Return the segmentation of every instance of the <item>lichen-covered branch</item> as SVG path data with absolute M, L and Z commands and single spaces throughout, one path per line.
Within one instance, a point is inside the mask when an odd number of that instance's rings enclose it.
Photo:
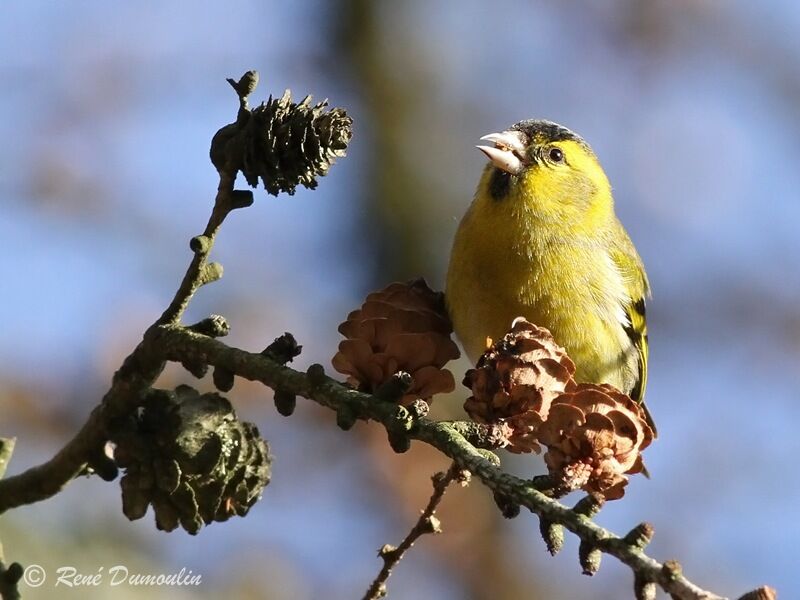
M 221 268 L 216 269 L 212 267 L 211 271 L 218 271 L 217 275 L 210 275 L 208 271 L 210 266 L 207 261 L 217 233 L 225 218 L 234 207 L 233 187 L 236 174 L 222 171 L 220 175 L 220 180 L 214 206 L 203 234 L 192 238 L 190 245 L 194 256 L 172 301 L 158 320 L 157 324 L 175 323 L 179 322 L 196 290 L 204 284 L 219 278 L 221 274 Z M 244 192 L 249 195 L 252 204 L 252 194 Z
M 461 432 L 466 429 L 479 439 L 478 430 L 449 422 L 438 422 L 417 416 L 406 408 L 351 389 L 326 376 L 320 365 L 312 365 L 306 373 L 299 372 L 264 355 L 229 347 L 219 341 L 178 326 L 162 326 L 156 336 L 156 345 L 163 353 L 164 358 L 175 361 L 198 361 L 224 368 L 246 379 L 260 382 L 273 389 L 308 398 L 337 412 L 339 422 L 343 413 L 350 418 L 379 421 L 391 435 L 403 430 L 407 437 L 430 444 L 482 481 L 491 491 L 513 506 L 525 507 L 548 523 L 562 526 L 580 538 L 588 553 L 593 550 L 612 555 L 631 568 L 641 589 L 648 593 L 646 584 L 657 584 L 674 597 L 683 600 L 723 600 L 722 596 L 703 590 L 684 576 L 678 563 L 674 561 L 659 562 L 643 553 L 643 549 L 649 539 L 641 534 L 642 528 L 634 528 L 630 534 L 621 537 L 601 527 L 580 511 L 568 508 L 539 490 L 533 481 L 522 479 L 504 472 L 488 454 L 469 442 Z
M 142 393 L 152 385 L 164 366 L 164 361 L 146 350 L 146 344 L 143 340 L 125 360 L 120 368 L 114 375 L 111 386 L 99 405 L 93 409 L 88 419 L 75 436 L 52 458 L 46 462 L 16 475 L 0 480 L 0 514 L 11 508 L 44 500 L 58 493 L 71 481 L 84 472 L 93 459 L 101 460 L 103 446 L 108 438 L 107 431 L 108 425 L 112 419 L 128 413 L 135 408 Z
M 116 478 L 116 468 L 104 454 L 103 447 L 110 436 L 109 427 L 111 422 L 129 414 L 138 406 L 144 394 L 154 383 L 163 370 L 164 361 L 157 352 L 149 351 L 149 341 L 159 324 L 178 323 L 194 292 L 202 285 L 216 278 L 207 274 L 215 271 L 207 262 L 216 234 L 226 215 L 237 206 L 237 197 L 233 192 L 233 176 L 221 172 L 217 196 L 209 221 L 203 234 L 192 239 L 191 247 L 194 255 L 181 284 L 168 308 L 150 329 L 146 331 L 142 341 L 125 360 L 113 377 L 111 387 L 76 435 L 51 459 L 18 475 L 0 480 L 0 514 L 11 508 L 44 500 L 60 492 L 70 481 L 91 468 L 107 479 Z
M 341 108 L 324 111 L 325 103 L 311 106 L 308 98 L 299 104 L 291 103 L 287 92 L 280 101 L 249 110 L 247 98 L 254 90 L 258 80 L 257 73 L 249 71 L 237 82 L 231 82 L 240 100 L 237 121 L 220 129 L 212 141 L 211 158 L 220 176 L 215 202 L 204 232 L 191 240 L 190 247 L 194 254 L 180 285 L 167 309 L 145 333 L 143 339 L 113 376 L 111 387 L 80 430 L 53 458 L 20 474 L 0 480 L 0 514 L 11 508 L 44 500 L 56 494 L 75 478 L 91 469 L 105 479 L 116 478 L 117 468 L 104 452 L 104 445 L 110 437 L 110 423 L 131 414 L 163 370 L 164 363 L 159 352 L 149 351 L 150 338 L 159 325 L 178 324 L 197 288 L 222 276 L 222 265 L 207 262 L 217 233 L 226 216 L 233 210 L 253 203 L 252 191 L 232 189 L 238 172 L 259 176 L 269 190 L 275 181 L 278 189 L 291 192 L 299 184 L 314 188 L 317 176 L 324 175 L 335 158 L 343 154 L 351 135 L 351 120 Z M 276 147 L 275 127 L 292 125 L 290 134 L 281 133 L 281 145 Z

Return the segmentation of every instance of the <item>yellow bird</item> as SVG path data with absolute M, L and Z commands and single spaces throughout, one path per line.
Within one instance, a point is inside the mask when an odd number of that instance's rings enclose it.
M 645 314 L 645 298 L 650 292 L 644 266 L 631 240 L 615 214 L 610 183 L 590 146 L 579 136 L 563 126 L 545 120 L 526 120 L 513 125 L 510 129 L 480 138 L 492 145 L 477 146 L 488 158 L 473 201 L 456 232 L 447 275 L 446 300 L 456 333 L 473 363 L 484 352 L 487 337 L 497 340 L 504 335 L 517 315 L 548 329 L 576 363 L 576 381 L 611 384 L 642 403 L 647 379 L 648 343 Z M 645 407 L 649 424 L 656 429 Z

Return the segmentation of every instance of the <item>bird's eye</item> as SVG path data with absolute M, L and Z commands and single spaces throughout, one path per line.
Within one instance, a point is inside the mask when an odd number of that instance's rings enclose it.
M 554 147 L 549 149 L 548 156 L 551 161 L 555 163 L 560 163 L 564 161 L 564 154 L 562 150 L 558 148 Z

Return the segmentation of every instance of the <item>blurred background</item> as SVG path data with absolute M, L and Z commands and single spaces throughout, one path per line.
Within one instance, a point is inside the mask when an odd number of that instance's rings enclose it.
M 170 299 L 190 258 L 187 241 L 204 227 L 217 184 L 207 153 L 212 133 L 235 118 L 236 98 L 225 80 L 254 67 L 262 76 L 254 101 L 288 89 L 346 107 L 356 123 L 350 151 L 312 191 L 274 198 L 259 190 L 254 207 L 231 215 L 212 255 L 226 267 L 224 280 L 200 290 L 186 321 L 220 312 L 233 326 L 227 342 L 256 351 L 288 329 L 306 348 L 295 364 L 329 363 L 338 343 L 337 324 L 371 291 L 393 280 L 424 276 L 440 290 L 453 234 L 486 159 L 473 148 L 480 136 L 529 117 L 553 119 L 579 132 L 594 146 L 615 188 L 617 211 L 645 260 L 654 294 L 649 306 L 651 354 L 648 400 L 662 435 L 646 454 L 653 479 L 633 478 L 624 500 L 608 505 L 596 520 L 620 534 L 646 519 L 657 529 L 650 553 L 659 559 L 678 558 L 692 581 L 728 597 L 768 582 L 786 599 L 800 597 L 797 551 L 800 486 L 795 460 L 800 444 L 794 425 L 800 416 L 800 170 L 800 7 L 797 3 L 696 0 L 548 2 L 413 1 L 82 3 L 56 9 L 47 3 L 6 0 L 0 8 L 0 247 L 3 251 L 0 340 L 0 436 L 19 436 L 9 475 L 49 458 L 78 428 L 109 385 L 113 371 Z M 378 547 L 402 540 L 430 493 L 430 475 L 448 464 L 419 444 L 403 456 L 393 456 L 378 426 L 361 424 L 347 434 L 335 428 L 333 414 L 303 400 L 290 420 L 277 416 L 268 390 L 239 381 L 231 395 L 241 416 L 258 424 L 275 454 L 273 481 L 248 517 L 210 526 L 197 535 L 156 532 L 151 515 L 131 524 L 121 514 L 118 485 L 80 479 L 49 501 L 11 511 L 0 522 L 5 558 L 54 570 L 68 564 L 89 575 L 122 563 L 132 572 L 169 573 L 185 568 L 203 576 L 200 588 L 23 588 L 27 598 L 357 598 L 379 570 Z M 388 582 L 391 599 L 613 599 L 632 597 L 630 571 L 609 557 L 593 580 L 580 575 L 574 537 L 555 559 L 546 554 L 533 516 L 503 521 L 485 488 L 450 489 L 439 512 L 446 534 L 420 541 Z M 466 389 L 435 400 L 434 417 L 459 417 Z M 540 458 L 504 456 L 506 467 L 525 476 L 543 472 Z M 212 386 L 170 366 L 159 384 L 191 383 L 205 390 Z

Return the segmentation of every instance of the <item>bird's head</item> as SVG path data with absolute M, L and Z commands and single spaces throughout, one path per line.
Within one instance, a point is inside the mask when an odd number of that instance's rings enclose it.
M 491 144 L 477 146 L 490 160 L 480 182 L 479 193 L 490 203 L 508 203 L 546 222 L 560 222 L 573 225 L 584 222 L 588 227 L 594 222 L 613 213 L 613 204 L 609 182 L 592 149 L 582 138 L 570 130 L 555 123 L 543 120 L 524 120 L 502 132 L 486 135 L 480 139 Z

